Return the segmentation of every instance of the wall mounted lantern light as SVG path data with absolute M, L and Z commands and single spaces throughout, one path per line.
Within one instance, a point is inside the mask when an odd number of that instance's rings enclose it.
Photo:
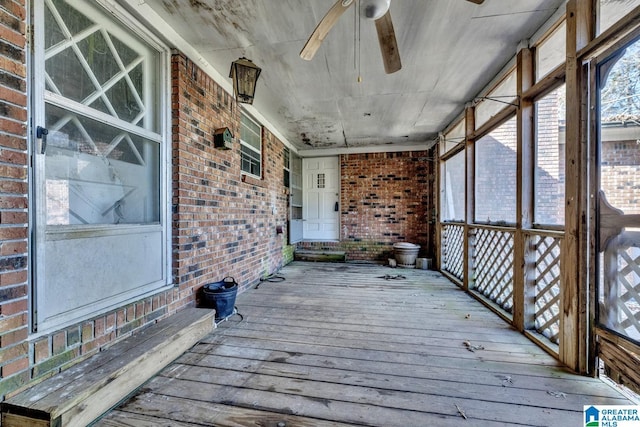
M 230 78 L 232 78 L 234 94 L 238 102 L 250 104 L 253 103 L 257 80 L 262 70 L 252 62 L 246 58 L 243 57 L 231 63 Z

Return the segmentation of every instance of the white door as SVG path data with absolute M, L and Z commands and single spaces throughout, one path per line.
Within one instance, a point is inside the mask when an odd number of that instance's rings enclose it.
M 166 49 L 114 19 L 121 12 L 104 10 L 97 2 L 73 0 L 67 2 L 55 1 L 35 2 L 35 33 L 33 73 L 33 194 L 35 243 L 34 248 L 33 331 L 44 332 L 62 327 L 156 292 L 168 283 L 168 236 L 166 200 L 166 171 L 161 166 L 167 157 L 165 105 L 166 81 Z
M 338 157 L 323 157 L 319 158 L 303 158 L 303 235 L 305 240 L 339 240 L 339 230 L 340 170 Z

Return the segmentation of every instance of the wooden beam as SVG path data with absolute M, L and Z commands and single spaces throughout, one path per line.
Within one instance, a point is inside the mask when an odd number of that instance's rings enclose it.
M 587 359 L 587 347 L 589 332 L 588 318 L 589 308 L 587 295 L 589 282 L 588 267 L 588 202 L 588 152 L 585 128 L 586 101 L 585 80 L 582 62 L 577 53 L 593 39 L 593 0 L 571 0 L 567 3 L 566 52 L 566 97 L 567 101 L 566 112 L 565 209 L 565 237 L 563 241 L 561 267 L 562 277 L 560 304 L 560 334 L 559 359 L 574 371 L 584 373 L 588 372 Z
M 516 230 L 514 234 L 514 300 L 513 326 L 521 332 L 534 327 L 534 286 L 532 277 L 535 267 L 530 261 L 532 257 L 529 242 L 530 237 L 523 232 L 523 228 L 531 228 L 533 221 L 533 177 L 535 153 L 535 147 L 534 102 L 530 99 L 523 99 L 523 95 L 534 83 L 534 55 L 532 49 L 524 48 L 517 53 L 517 94 L 520 101 L 516 116 L 517 120 L 517 152 L 516 193 Z
M 600 56 L 606 51 L 620 47 L 632 40 L 629 40 L 637 36 L 638 25 L 640 25 L 640 5 L 597 37 L 593 39 L 578 51 L 578 56 L 583 58 L 590 57 Z
M 470 139 L 469 136 L 474 134 L 475 130 L 475 107 L 469 105 L 465 111 L 465 133 L 466 137 L 465 166 L 465 220 L 463 246 L 464 250 L 463 282 L 462 287 L 467 292 L 470 288 L 470 278 L 473 271 L 474 247 L 475 247 L 471 234 L 471 226 L 474 222 L 475 210 L 475 139 Z
M 542 79 L 538 81 L 522 93 L 522 98 L 520 99 L 531 100 L 543 96 L 557 87 L 558 83 L 565 81 L 565 76 L 566 68 L 564 64 L 561 65 L 549 73 Z
M 509 105 L 504 108 L 481 126 L 467 134 L 467 138 L 471 140 L 476 140 L 487 134 L 494 129 L 505 122 L 510 119 L 516 114 L 517 108 L 515 105 Z
M 435 188 L 432 194 L 434 194 L 434 205 L 435 215 L 434 222 L 435 230 L 434 253 L 434 269 L 437 271 L 441 271 L 442 267 L 441 259 L 442 259 L 442 212 L 441 206 L 442 202 L 441 188 L 441 179 L 444 169 L 444 163 L 441 158 L 442 145 L 445 143 L 440 138 L 434 148 L 435 165 L 434 175 L 435 173 Z

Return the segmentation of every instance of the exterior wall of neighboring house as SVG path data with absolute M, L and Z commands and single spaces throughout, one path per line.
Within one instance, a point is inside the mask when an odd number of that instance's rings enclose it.
M 340 241 L 323 243 L 313 242 L 303 242 L 297 246 L 311 249 L 316 248 L 345 251 L 348 261 L 386 262 L 388 258 L 393 258 L 393 244 L 400 242 L 409 242 L 421 245 L 420 256 L 432 257 L 434 250 L 434 187 L 435 177 L 433 155 L 432 151 L 411 152 L 352 154 L 341 155 L 341 194 Z
M 243 178 L 240 169 L 239 128 L 240 108 L 231 95 L 220 88 L 214 81 L 180 53 L 172 56 L 172 251 L 172 288 L 45 335 L 31 335 L 29 322 L 30 316 L 29 206 L 28 95 L 25 1 L 12 0 L 0 5 L 0 236 L 0 397 L 4 398 L 85 358 L 114 342 L 187 306 L 196 306 L 198 291 L 204 284 L 233 276 L 244 290 L 259 282 L 261 277 L 274 272 L 292 258 L 292 247 L 286 244 L 287 192 L 283 181 L 284 145 L 265 128 L 262 140 L 262 179 Z M 220 127 L 229 127 L 236 137 L 232 150 L 222 151 L 213 147 L 213 132 Z
M 601 187 L 604 191 L 608 201 L 611 205 L 627 214 L 635 214 L 640 213 L 640 183 L 636 181 L 640 168 L 640 143 L 636 140 L 626 139 L 628 140 L 606 141 L 601 146 Z M 629 133 L 640 134 L 635 126 Z

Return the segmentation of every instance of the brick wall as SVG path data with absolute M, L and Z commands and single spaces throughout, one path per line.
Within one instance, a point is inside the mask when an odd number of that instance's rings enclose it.
M 538 224 L 545 224 L 560 225 L 564 224 L 564 187 L 565 183 L 564 166 L 564 141 L 560 141 L 559 131 L 560 127 L 560 119 L 558 98 L 561 90 L 565 90 L 563 85 L 536 102 L 536 141 L 537 145 L 535 178 L 534 222 Z
M 25 44 L 25 5 L 9 1 L 0 5 L 2 39 L 0 57 L 0 106 L 2 110 L 0 140 L 0 321 L 0 397 L 10 395 L 91 355 L 108 345 L 184 307 L 196 305 L 199 288 L 206 283 L 232 276 L 240 283 L 242 291 L 257 283 L 262 276 L 273 272 L 292 259 L 292 247 L 286 245 L 287 194 L 283 185 L 284 145 L 265 129 L 263 137 L 263 179 L 242 178 L 240 171 L 240 153 L 237 141 L 233 150 L 221 151 L 213 147 L 213 132 L 220 127 L 229 127 L 235 135 L 239 135 L 239 110 L 233 98 L 183 55 L 175 54 L 172 59 L 172 125 L 173 181 L 172 188 L 173 220 L 173 288 L 52 333 L 29 339 L 28 309 L 27 214 L 28 179 Z M 282 233 L 276 233 L 276 226 L 282 226 Z
M 605 192 L 607 199 L 614 207 L 622 210 L 626 214 L 640 214 L 640 146 L 636 140 L 628 141 L 604 141 L 601 148 L 601 187 Z
M 239 127 L 240 111 L 233 98 L 183 55 L 177 54 L 172 57 L 173 89 L 173 211 L 174 234 L 173 241 L 173 271 L 185 304 L 191 303 L 194 290 L 209 282 L 221 280 L 226 276 L 233 276 L 244 289 L 258 282 L 260 277 L 273 272 L 283 265 L 288 250 L 286 243 L 287 193 L 283 183 L 284 171 L 284 145 L 265 128 L 263 132 L 263 178 L 259 180 L 248 176 L 243 179 L 240 167 Z M 213 133 L 220 127 L 228 127 L 235 137 L 232 150 L 221 150 L 213 148 Z M 284 233 L 276 234 L 276 226 L 281 226 Z
M 27 132 L 26 127 L 27 117 L 26 48 L 25 28 L 26 11 L 24 1 L 9 1 L 0 3 L 0 211 L 0 374 L 3 379 L 0 383 L 0 394 L 4 394 L 5 384 L 12 388 L 25 382 L 29 376 L 29 345 L 26 341 L 28 334 L 28 273 L 27 268 L 28 178 Z
M 350 154 L 341 156 L 341 221 L 340 241 L 335 243 L 304 243 L 299 246 L 307 248 L 320 248 L 346 251 L 348 261 L 369 261 L 384 262 L 393 256 L 393 243 L 408 241 L 421 245 L 421 256 L 433 256 L 434 212 L 434 165 L 431 151 L 417 152 Z

